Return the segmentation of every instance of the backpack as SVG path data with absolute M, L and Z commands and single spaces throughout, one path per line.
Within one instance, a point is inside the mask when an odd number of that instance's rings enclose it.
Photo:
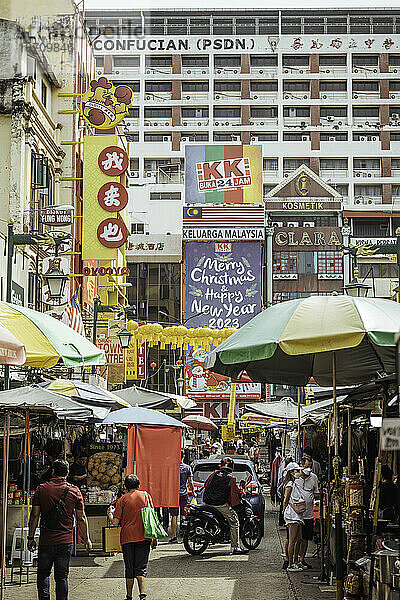
M 59 524 L 66 512 L 66 505 L 65 500 L 69 490 L 71 486 L 67 483 L 62 495 L 52 508 L 47 513 L 42 513 L 41 518 L 41 527 L 52 530 L 56 530 L 59 529 Z

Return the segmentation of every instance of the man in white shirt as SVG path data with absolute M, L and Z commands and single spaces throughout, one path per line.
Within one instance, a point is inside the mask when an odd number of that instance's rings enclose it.
M 296 484 L 302 489 L 303 494 L 306 505 L 306 509 L 302 517 L 304 522 L 302 529 L 302 540 L 300 544 L 300 565 L 305 569 L 313 568 L 305 560 L 309 541 L 313 539 L 314 515 L 314 499 L 318 496 L 319 498 L 318 478 L 315 474 L 311 472 L 311 468 L 303 466 L 301 470 L 301 474 L 300 478 L 296 480 Z

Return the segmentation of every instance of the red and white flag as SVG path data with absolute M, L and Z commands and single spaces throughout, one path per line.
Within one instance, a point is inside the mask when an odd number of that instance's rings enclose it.
M 70 300 L 65 309 L 65 313 L 67 317 L 69 326 L 78 333 L 83 336 L 85 336 L 85 331 L 80 308 L 79 303 L 76 291 L 70 299 Z

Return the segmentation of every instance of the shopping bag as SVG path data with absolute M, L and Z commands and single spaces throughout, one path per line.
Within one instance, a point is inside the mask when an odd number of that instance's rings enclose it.
M 106 526 L 102 528 L 103 551 L 107 553 L 113 552 L 117 552 L 121 551 L 120 537 L 121 527 L 110 526 Z
M 146 492 L 147 506 L 142 508 L 141 512 L 145 536 L 146 539 L 161 539 L 169 536 L 160 523 L 157 515 L 154 508 L 151 504 L 149 497 Z

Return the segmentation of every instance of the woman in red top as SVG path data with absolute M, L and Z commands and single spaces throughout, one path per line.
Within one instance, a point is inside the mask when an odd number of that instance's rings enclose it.
M 152 500 L 149 494 L 138 489 L 140 485 L 139 478 L 135 475 L 131 474 L 126 477 L 124 484 L 127 492 L 117 501 L 115 509 L 111 506 L 108 510 L 108 516 L 113 525 L 121 525 L 121 531 L 120 538 L 125 566 L 125 573 L 127 596 L 127 600 L 131 600 L 134 580 L 137 579 L 139 588 L 140 600 L 146 600 L 145 585 L 145 579 L 147 575 L 147 566 L 149 558 L 150 548 L 155 548 L 157 545 L 157 540 L 151 540 L 145 539 L 141 510 L 142 508 L 152 504 Z

